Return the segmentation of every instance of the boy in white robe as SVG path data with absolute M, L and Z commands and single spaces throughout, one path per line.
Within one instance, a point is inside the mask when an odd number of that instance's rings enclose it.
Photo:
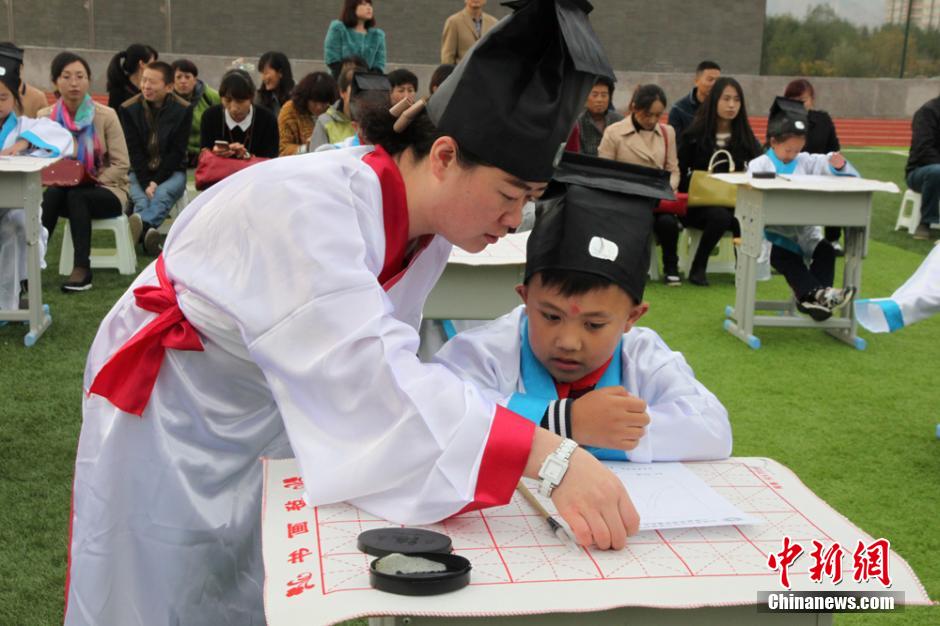
M 654 330 L 635 326 L 650 306 L 641 300 L 649 261 L 649 236 L 652 224 L 652 199 L 631 194 L 646 193 L 631 177 L 631 166 L 586 156 L 566 154 L 554 181 L 571 181 L 562 197 L 546 203 L 528 243 L 525 283 L 516 288 L 525 304 L 489 324 L 460 333 L 441 349 L 434 359 L 488 390 L 492 398 L 542 426 L 587 446 L 598 458 L 641 462 L 720 459 L 730 456 L 732 439 L 727 413 L 718 399 L 699 382 L 681 354 L 670 349 Z
M 849 303 L 857 290 L 854 285 L 834 289 L 836 251 L 824 237 L 821 226 L 766 225 L 765 236 L 772 245 L 770 260 L 772 267 L 784 276 L 793 291 L 797 309 L 817 321 L 829 319 L 835 311 Z M 801 152 L 805 144 L 808 125 L 806 112 L 801 102 L 778 96 L 771 109 L 767 132 L 768 147 L 765 154 L 748 163 L 748 173 L 770 173 L 786 175 L 813 175 L 858 176 L 857 172 L 839 152 L 824 155 Z
M 937 245 L 908 280 L 889 297 L 859 300 L 855 304 L 855 313 L 860 324 L 869 331 L 878 333 L 893 332 L 934 315 L 940 312 L 940 245 Z
M 72 153 L 72 135 L 58 124 L 48 119 L 33 119 L 17 116 L 15 109 L 19 99 L 19 61 L 0 52 L 0 157 L 22 156 L 53 157 Z M 0 208 L 0 309 L 11 310 L 19 308 L 19 294 L 27 278 L 27 260 L 26 211 L 19 209 Z M 45 255 L 48 233 L 44 228 L 38 226 L 41 236 L 38 242 L 41 258 Z

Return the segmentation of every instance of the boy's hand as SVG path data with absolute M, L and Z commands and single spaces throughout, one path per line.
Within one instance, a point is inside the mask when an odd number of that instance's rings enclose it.
M 572 438 L 580 444 L 612 449 L 631 450 L 637 447 L 639 440 L 645 435 L 645 428 L 651 420 L 646 412 L 646 402 L 632 396 L 621 386 L 596 389 L 573 402 L 571 406 Z
M 837 170 L 843 169 L 846 163 L 846 159 L 838 152 L 831 154 L 829 161 L 831 166 Z

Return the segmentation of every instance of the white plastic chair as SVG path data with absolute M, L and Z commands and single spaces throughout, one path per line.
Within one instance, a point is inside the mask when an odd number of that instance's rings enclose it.
M 922 198 L 921 194 L 909 189 L 903 195 L 895 227 L 895 231 L 906 227 L 910 234 L 913 234 L 920 223 Z
M 92 220 L 92 231 L 99 230 L 108 230 L 113 232 L 115 239 L 115 248 L 92 248 L 90 256 L 90 264 L 92 269 L 106 268 L 117 268 L 120 274 L 136 274 L 136 259 L 135 244 L 132 240 L 128 220 L 124 214 L 114 218 Z M 59 273 L 64 276 L 68 276 L 73 270 L 74 249 L 68 221 L 63 231 L 63 241 L 60 258 Z
M 706 273 L 727 273 L 734 274 L 736 270 L 736 262 L 735 249 L 731 233 L 725 233 L 710 257 L 706 269 Z M 691 264 L 699 245 L 703 232 L 698 229 L 686 227 L 680 234 L 678 254 L 680 271 L 688 276 Z

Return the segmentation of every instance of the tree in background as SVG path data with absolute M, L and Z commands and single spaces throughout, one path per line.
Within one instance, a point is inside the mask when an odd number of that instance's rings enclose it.
M 837 76 L 856 77 L 898 77 L 904 34 L 903 26 L 887 24 L 874 29 L 857 26 L 839 17 L 830 6 L 812 6 L 802 20 L 786 15 L 768 17 L 765 26 L 762 55 L 761 74 L 768 75 Z M 910 37 L 905 77 L 940 75 L 940 32 L 912 27 Z

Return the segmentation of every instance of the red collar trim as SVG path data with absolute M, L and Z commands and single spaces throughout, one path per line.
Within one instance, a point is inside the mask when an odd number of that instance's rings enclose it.
M 555 381 L 556 389 L 559 399 L 567 398 L 571 392 L 595 387 L 603 376 L 611 362 L 613 358 L 613 354 L 605 363 L 593 372 L 576 381 L 570 383 L 566 383 Z
M 381 146 L 375 146 L 375 150 L 363 156 L 363 161 L 372 168 L 379 180 L 382 195 L 384 231 L 386 244 L 383 267 L 378 277 L 378 281 L 387 292 L 398 282 L 420 253 L 431 242 L 432 236 L 422 236 L 410 258 L 405 258 L 409 247 L 408 234 L 409 224 L 406 189 L 403 179 L 395 161 Z

